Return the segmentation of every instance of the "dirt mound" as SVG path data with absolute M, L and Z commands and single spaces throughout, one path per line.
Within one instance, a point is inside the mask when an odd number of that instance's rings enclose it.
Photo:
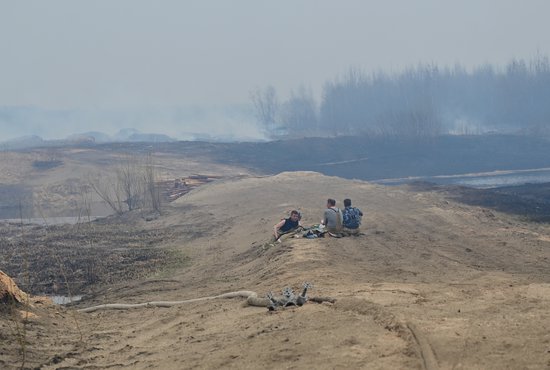
M 24 292 L 18 288 L 14 281 L 7 275 L 2 271 L 0 271 L 0 302 L 8 304 L 11 303 L 24 303 L 28 301 L 28 295 Z

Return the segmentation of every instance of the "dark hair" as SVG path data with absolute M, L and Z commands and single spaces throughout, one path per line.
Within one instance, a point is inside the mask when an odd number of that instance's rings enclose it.
M 347 198 L 349 199 L 345 199 L 344 202 L 343 201 L 345 207 L 347 207 L 351 206 L 351 199 Z
M 336 205 L 336 201 L 334 199 L 330 199 L 330 197 L 327 201 L 327 204 L 331 205 L 329 206 L 334 206 Z
M 290 216 L 294 215 L 294 214 L 298 215 L 298 220 L 301 220 L 301 214 L 300 212 L 296 210 L 292 210 L 290 214 Z

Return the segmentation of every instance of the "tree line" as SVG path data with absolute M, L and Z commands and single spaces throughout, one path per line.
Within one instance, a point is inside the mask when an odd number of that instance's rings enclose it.
M 369 74 L 357 68 L 351 68 L 343 75 L 325 83 L 319 103 L 310 90 L 302 87 L 290 93 L 288 99 L 280 100 L 274 87 L 257 88 L 250 94 L 258 124 L 272 137 L 354 135 L 426 137 L 452 133 L 466 135 L 494 132 L 550 136 L 550 63 L 547 56 L 537 55 L 529 60 L 518 59 L 510 61 L 503 69 L 487 64 L 468 70 L 460 65 L 441 68 L 433 64 L 421 64 L 393 74 L 380 71 Z

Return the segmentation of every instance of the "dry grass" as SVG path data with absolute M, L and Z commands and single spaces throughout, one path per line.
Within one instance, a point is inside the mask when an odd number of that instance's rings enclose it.
M 112 224 L 95 222 L 72 225 L 51 226 L 47 227 L 32 225 L 0 224 L 0 243 L 4 246 L 0 251 L 0 268 L 17 280 L 25 290 L 38 294 L 55 294 L 68 295 L 70 291 L 77 295 L 90 291 L 93 287 L 133 279 L 142 279 L 167 267 L 168 261 L 172 264 L 183 262 L 185 258 L 172 250 L 157 247 L 163 242 L 173 237 L 173 231 L 168 229 L 162 230 L 145 230 L 113 223 Z

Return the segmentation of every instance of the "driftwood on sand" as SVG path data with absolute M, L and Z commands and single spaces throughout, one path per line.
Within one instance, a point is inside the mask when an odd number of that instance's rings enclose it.
M 252 306 L 267 307 L 270 301 L 266 298 L 259 298 L 256 293 L 252 291 L 236 291 L 218 295 L 191 299 L 178 301 L 156 301 L 134 304 L 128 304 L 116 303 L 99 305 L 77 310 L 80 312 L 88 313 L 100 310 L 115 309 L 122 310 L 131 308 L 150 307 L 170 307 L 182 304 L 189 303 L 212 300 L 215 299 L 242 298 L 246 298 L 247 304 Z
M 258 297 L 257 293 L 252 291 L 236 291 L 219 295 L 176 301 L 155 301 L 133 304 L 114 303 L 110 304 L 104 304 L 81 309 L 77 311 L 87 313 L 103 310 L 107 310 L 111 309 L 116 310 L 122 310 L 134 308 L 151 307 L 170 307 L 187 303 L 199 302 L 217 299 L 242 298 L 246 298 L 246 303 L 250 306 L 263 307 L 267 307 L 272 303 L 268 297 Z M 328 297 L 312 297 L 310 300 L 317 303 L 328 302 L 334 303 L 336 299 Z

